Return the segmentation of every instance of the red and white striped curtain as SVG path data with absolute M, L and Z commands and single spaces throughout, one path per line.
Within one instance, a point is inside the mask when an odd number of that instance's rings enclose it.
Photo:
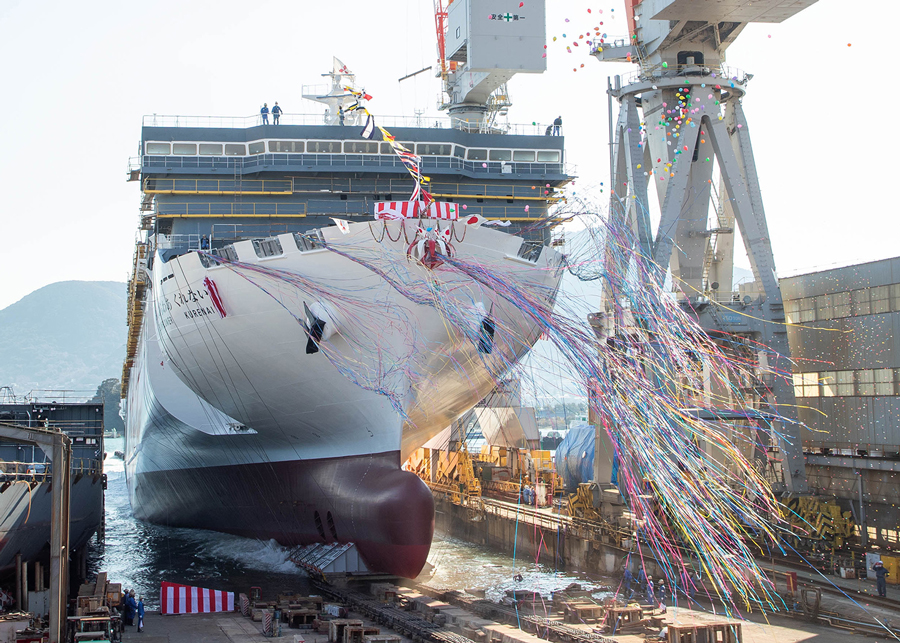
M 394 201 L 392 202 L 376 202 L 374 215 L 376 220 L 385 220 L 411 218 L 416 218 L 420 217 L 421 201 Z M 424 218 L 450 220 L 458 219 L 459 206 L 455 203 L 443 202 L 432 202 L 421 216 Z
M 160 602 L 162 614 L 183 614 L 234 611 L 234 593 L 166 582 L 161 583 L 161 598 Z

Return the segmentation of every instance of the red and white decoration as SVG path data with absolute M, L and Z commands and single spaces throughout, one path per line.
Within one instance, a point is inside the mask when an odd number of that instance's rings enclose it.
M 421 201 L 394 201 L 390 202 L 376 202 L 374 214 L 376 220 L 386 220 L 412 218 L 423 218 L 447 220 L 458 220 L 459 204 L 446 202 L 432 202 L 423 213 Z
M 161 582 L 161 597 L 160 602 L 162 614 L 183 614 L 234 611 L 234 593 L 215 590 L 166 582 Z

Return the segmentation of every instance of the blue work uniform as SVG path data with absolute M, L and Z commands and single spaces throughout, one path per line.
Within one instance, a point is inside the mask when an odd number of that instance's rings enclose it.
M 887 569 L 881 562 L 874 564 L 873 569 L 876 576 L 876 584 L 879 597 L 886 597 L 886 577 L 889 573 Z
M 260 112 L 262 119 L 262 124 L 268 124 L 268 118 L 269 110 L 267 106 L 263 106 L 265 107 L 261 108 Z

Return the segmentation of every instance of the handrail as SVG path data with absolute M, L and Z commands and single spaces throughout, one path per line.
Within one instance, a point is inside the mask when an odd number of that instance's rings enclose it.
M 621 81 L 623 87 L 635 82 L 671 78 L 686 78 L 686 72 L 699 68 L 705 72 L 699 77 L 708 76 L 719 79 L 723 89 L 728 89 L 740 84 L 742 90 L 753 76 L 738 68 L 725 65 L 715 66 L 701 64 L 671 65 L 659 63 L 655 65 L 644 65 L 631 73 L 620 75 Z
M 143 116 L 142 127 L 211 128 L 227 128 L 242 129 L 262 125 L 261 115 L 230 116 L 170 115 L 151 114 Z M 407 117 L 403 116 L 378 116 L 376 122 L 381 126 L 387 128 L 452 129 L 471 131 L 476 128 L 463 121 L 452 120 L 445 115 L 432 117 L 422 116 Z M 477 131 L 483 133 L 536 136 L 544 135 L 548 124 L 535 122 L 528 124 L 517 124 L 505 123 L 493 126 L 481 125 Z M 281 113 L 278 126 L 285 125 L 327 126 L 325 114 Z M 356 122 L 351 124 L 348 117 L 345 127 L 360 127 Z M 270 126 L 275 127 L 272 115 L 268 118 Z
M 145 178 L 143 190 L 146 194 L 251 194 L 284 195 L 307 192 L 319 193 L 324 191 L 342 193 L 364 190 L 377 194 L 404 194 L 410 190 L 410 179 L 370 179 L 339 178 L 333 177 L 295 177 L 291 179 L 253 180 L 177 178 Z M 553 200 L 556 190 L 539 183 L 532 185 L 478 183 L 446 183 L 433 180 L 428 186 L 429 191 L 436 197 L 459 197 L 499 199 Z
M 276 170 L 280 167 L 294 166 L 322 166 L 331 169 L 343 167 L 352 169 L 369 170 L 377 167 L 393 168 L 406 173 L 406 168 L 395 155 L 380 155 L 308 153 L 267 153 L 245 156 L 200 156 L 146 155 L 142 156 L 142 172 L 151 173 L 157 168 L 188 168 L 192 170 L 224 170 L 231 172 L 247 168 L 255 170 Z M 467 171 L 474 174 L 499 175 L 516 173 L 542 176 L 553 174 L 577 175 L 577 166 L 562 162 L 533 162 L 473 161 L 447 156 L 424 156 L 421 167 L 424 172 L 442 169 Z
M 157 194 L 161 193 L 174 194 L 182 193 L 199 194 L 235 194 L 242 193 L 265 194 L 278 194 L 289 195 L 293 193 L 291 179 L 260 180 L 210 179 L 148 178 L 144 180 L 143 192 L 147 194 Z
M 154 214 L 159 218 L 210 217 L 208 218 L 231 217 L 306 217 L 307 202 L 275 203 L 262 202 L 230 203 L 203 203 L 191 202 L 177 203 L 167 202 L 160 205 L 162 209 Z
M 0 461 L 0 481 L 18 480 L 47 479 L 52 477 L 52 463 L 48 460 L 36 462 Z M 71 462 L 71 472 L 76 473 L 86 473 L 100 472 L 102 468 L 102 461 L 95 458 L 73 458 Z

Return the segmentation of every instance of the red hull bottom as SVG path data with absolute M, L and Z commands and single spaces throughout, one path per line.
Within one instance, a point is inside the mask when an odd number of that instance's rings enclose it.
M 399 452 L 342 458 L 249 464 L 163 471 L 139 474 L 133 484 L 134 515 L 138 519 L 171 526 L 214 530 L 253 538 L 272 539 L 287 546 L 329 542 L 353 542 L 372 571 L 410 578 L 417 576 L 426 562 L 434 530 L 434 502 L 428 487 L 414 474 L 400 470 Z

